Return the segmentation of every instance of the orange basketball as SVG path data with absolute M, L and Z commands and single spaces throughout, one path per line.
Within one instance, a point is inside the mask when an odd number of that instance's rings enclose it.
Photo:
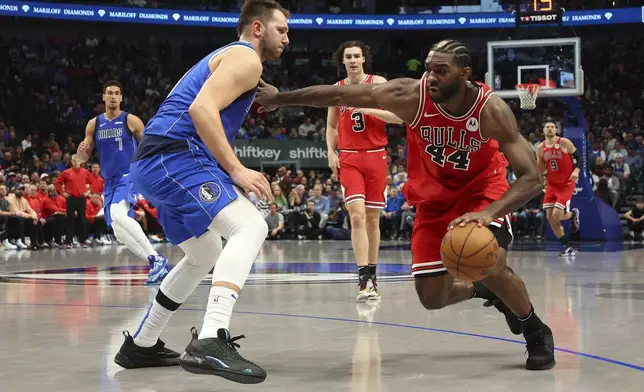
M 447 232 L 442 241 L 440 251 L 442 261 L 449 273 L 454 277 L 465 281 L 474 282 L 482 279 L 486 277 L 489 270 L 495 267 L 499 250 L 498 242 L 490 229 L 484 226 L 478 227 L 476 223 L 468 223 L 463 227 L 457 226 L 452 230 Z

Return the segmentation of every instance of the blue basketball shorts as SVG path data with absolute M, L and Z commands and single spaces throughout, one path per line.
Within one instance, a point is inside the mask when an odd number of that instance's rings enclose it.
M 193 237 L 197 238 L 204 234 L 218 213 L 238 197 L 231 178 L 219 168 L 216 162 L 199 150 L 189 150 L 181 152 L 163 153 L 131 163 L 131 175 L 137 191 L 156 206 L 159 221 L 169 241 L 173 244 L 177 245 Z
M 130 206 L 130 208 L 127 215 L 134 219 L 134 213 L 133 208 L 136 204 L 137 200 L 137 194 L 134 188 L 131 174 L 128 173 L 119 178 L 106 180 L 103 196 L 104 196 L 104 214 L 106 222 L 108 226 L 112 226 L 112 219 L 110 210 L 112 204 L 117 204 L 126 199 Z

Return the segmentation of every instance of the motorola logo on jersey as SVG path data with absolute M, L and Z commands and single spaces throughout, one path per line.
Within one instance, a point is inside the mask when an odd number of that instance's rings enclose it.
M 221 193 L 221 188 L 216 184 L 212 182 L 209 182 L 204 184 L 200 187 L 199 194 L 201 200 L 207 203 L 213 202 L 217 200 Z
M 479 129 L 479 123 L 477 119 L 473 117 L 467 120 L 466 127 L 469 131 L 474 132 L 478 131 Z

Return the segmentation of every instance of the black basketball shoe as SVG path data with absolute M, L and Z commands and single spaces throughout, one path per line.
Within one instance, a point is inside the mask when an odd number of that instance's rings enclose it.
M 155 345 L 151 347 L 143 347 L 137 346 L 128 331 L 124 331 L 125 340 L 114 359 L 115 363 L 126 369 L 131 369 L 152 367 L 179 366 L 179 353 L 166 348 L 164 342 L 159 339 Z
M 516 335 L 522 334 L 523 330 L 522 322 L 518 318 L 495 294 L 482 284 L 478 282 L 475 282 L 475 297 L 488 300 L 482 305 L 485 307 L 489 307 L 493 306 L 505 316 L 506 322 L 511 332 Z
M 552 369 L 556 363 L 554 353 L 554 338 L 551 330 L 545 323 L 542 328 L 528 334 L 524 334 L 528 356 L 526 363 L 526 370 L 545 370 Z
M 218 338 L 211 338 L 199 339 L 197 329 L 193 327 L 191 330 L 192 336 L 192 340 L 179 360 L 180 364 L 184 370 L 197 374 L 207 374 L 219 376 L 234 382 L 245 384 L 255 384 L 263 382 L 267 376 L 266 372 L 257 365 L 243 358 L 236 350 L 241 346 L 234 342 L 246 336 L 240 336 L 231 338 L 228 330 L 224 329 L 218 329 Z

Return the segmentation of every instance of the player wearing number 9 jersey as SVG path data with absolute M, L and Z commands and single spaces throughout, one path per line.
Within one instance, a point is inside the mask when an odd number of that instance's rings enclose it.
M 571 220 L 571 232 L 577 232 L 579 228 L 579 209 L 570 209 L 570 204 L 576 185 L 581 165 L 581 157 L 575 146 L 570 140 L 557 135 L 558 130 L 555 123 L 549 121 L 544 124 L 543 130 L 545 139 L 536 149 L 537 161 L 542 172 L 547 168 L 547 182 L 543 206 L 546 212 L 546 217 L 555 235 L 564 247 L 560 257 L 575 256 L 575 251 L 570 245 L 569 239 L 560 221 Z
M 117 81 L 112 80 L 105 83 L 103 87 L 103 97 L 106 112 L 90 120 L 86 127 L 85 138 L 79 145 L 77 155 L 81 162 L 88 161 L 91 150 L 95 147 L 98 153 L 102 176 L 104 180 L 104 215 L 107 224 L 112 227 L 116 238 L 123 243 L 137 256 L 148 261 L 150 268 L 146 284 L 158 284 L 168 274 L 167 259 L 156 252 L 139 224 L 134 220 L 133 207 L 137 201 L 135 192 L 130 175 L 130 167 L 138 142 L 143 137 L 144 123 L 136 116 L 121 110 L 122 94 L 122 85 Z
M 385 207 L 385 200 L 387 169 L 386 150 L 387 140 L 385 122 L 365 111 L 345 106 L 329 107 L 327 122 L 327 143 L 330 168 L 338 175 L 341 183 L 345 201 L 350 216 L 352 231 L 352 243 L 359 274 L 357 302 L 381 299 L 376 280 L 376 271 L 380 238 L 380 210 Z M 339 81 L 336 85 L 340 86 L 383 83 L 387 81 L 382 77 L 365 73 L 365 68 L 370 69 L 371 57 L 369 47 L 360 41 L 348 41 L 339 46 L 334 55 L 336 66 L 347 73 L 347 78 Z M 339 157 L 335 152 L 339 149 Z

